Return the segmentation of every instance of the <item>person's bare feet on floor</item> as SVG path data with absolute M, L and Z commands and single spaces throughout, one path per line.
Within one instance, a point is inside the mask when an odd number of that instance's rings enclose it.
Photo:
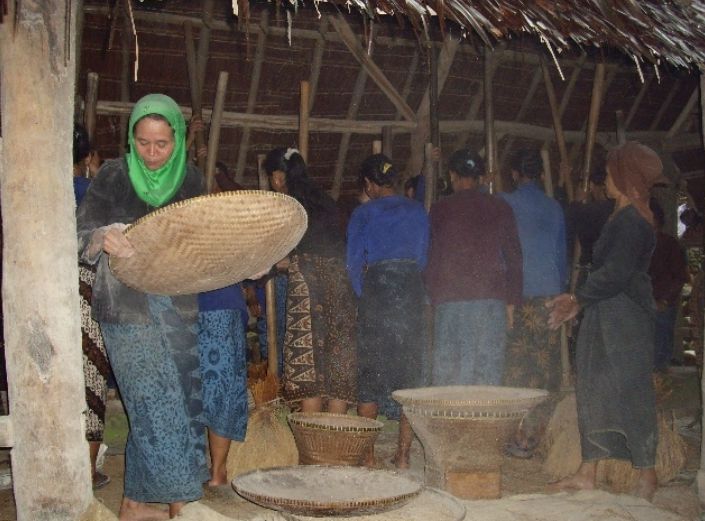
M 641 468 L 637 484 L 631 493 L 634 496 L 643 498 L 651 502 L 658 487 L 658 481 L 654 468 L 642 469 Z
M 581 465 L 576 473 L 568 477 L 548 485 L 548 490 L 551 492 L 569 491 L 590 490 L 595 490 L 596 474 L 596 462 L 581 463 Z
M 207 482 L 207 486 L 212 487 L 216 487 L 226 485 L 228 484 L 227 476 L 224 468 L 221 472 L 213 473 L 210 480 Z
M 391 461 L 391 462 L 396 468 L 401 470 L 410 468 L 409 457 L 409 451 L 403 451 L 397 450 Z
M 124 498 L 121 505 L 119 513 L 119 521 L 161 521 L 170 519 L 168 510 L 161 510 L 144 503 L 131 500 L 127 498 Z

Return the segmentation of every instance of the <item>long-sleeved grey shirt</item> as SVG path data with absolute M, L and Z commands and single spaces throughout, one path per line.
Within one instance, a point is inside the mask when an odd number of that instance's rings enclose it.
M 148 315 L 146 294 L 133 289 L 123 284 L 112 275 L 108 265 L 108 255 L 102 252 L 95 259 L 88 258 L 87 252 L 93 232 L 98 228 L 115 223 L 129 224 L 155 210 L 137 196 L 129 179 L 127 167 L 124 157 L 105 162 L 86 194 L 77 211 L 77 225 L 79 253 L 82 260 L 91 264 L 98 263 L 96 278 L 93 288 L 92 305 L 93 318 L 100 322 L 121 323 L 146 323 Z M 197 169 L 189 164 L 183 184 L 175 196 L 168 204 L 203 194 L 203 177 Z M 172 297 L 175 308 L 184 318 L 195 319 L 198 311 L 196 295 Z

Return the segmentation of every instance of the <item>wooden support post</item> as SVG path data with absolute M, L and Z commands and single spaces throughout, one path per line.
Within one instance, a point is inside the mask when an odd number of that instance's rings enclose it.
M 96 109 L 99 79 L 98 74 L 94 72 L 89 72 L 87 75 L 87 85 L 84 116 L 84 125 L 88 134 L 90 143 L 93 144 L 95 139 L 96 113 Z
M 543 174 L 544 190 L 546 194 L 550 197 L 554 198 L 553 184 L 550 161 L 550 156 L 548 151 L 545 147 L 540 150 L 543 166 Z
M 0 157 L 0 198 L 4 244 L 2 297 L 5 343 L 11 417 L 3 421 L 5 443 L 13 443 L 11 454 L 15 506 L 18 521 L 44 520 L 65 521 L 81 519 L 93 499 L 84 424 L 86 407 L 81 347 L 75 207 L 71 178 L 72 162 L 71 146 L 74 118 L 75 56 L 66 46 L 74 42 L 77 4 L 60 0 L 46 0 L 42 2 L 6 2 L 10 14 L 0 28 L 0 75 L 2 79 L 2 95 L 0 99 L 2 150 Z
M 309 83 L 306 81 L 301 81 L 300 86 L 300 100 L 299 123 L 299 150 L 305 162 L 308 162 L 309 140 L 309 102 L 310 98 L 309 93 Z
M 485 122 L 485 153 L 486 173 L 487 177 L 490 181 L 490 193 L 501 191 L 501 177 L 497 167 L 496 140 L 494 121 L 494 113 L 492 83 L 493 69 L 493 50 L 487 46 L 484 49 L 484 67 L 483 86 L 484 90 Z
M 700 467 L 697 473 L 696 484 L 697 482 L 698 495 L 701 504 L 705 504 L 705 407 L 701 407 L 701 440 Z M 700 98 L 701 120 L 702 128 L 705 129 L 705 65 L 700 65 Z M 705 371 L 703 371 L 701 377 L 701 404 L 705 404 Z M 703 147 L 705 147 L 705 133 L 702 133 Z M 704 348 L 701 344 L 700 349 Z M 705 338 L 704 334 L 701 338 Z
M 191 100 L 192 118 L 197 117 L 203 119 L 202 112 L 202 87 L 198 75 L 198 63 L 193 36 L 192 26 L 189 20 L 184 23 L 184 38 Z M 204 145 L 204 131 L 198 131 L 195 135 L 195 142 L 196 154 Z M 197 155 L 197 162 L 200 172 L 205 175 L 206 165 L 206 157 Z
M 259 89 L 261 74 L 265 53 L 265 47 L 268 22 L 268 14 L 265 10 L 261 16 L 260 24 L 262 29 L 257 38 L 257 45 L 250 82 L 246 111 L 249 114 L 253 113 L 255 106 Z M 244 179 L 250 135 L 250 128 L 244 128 L 241 137 L 236 166 L 235 179 L 238 183 L 242 183 Z
M 601 62 L 596 65 L 592 92 L 590 109 L 587 124 L 585 144 L 585 153 L 583 167 L 583 172 L 582 189 L 586 192 L 588 188 L 589 178 L 592 162 L 592 155 L 594 147 L 600 109 L 604 92 L 605 78 L 605 64 Z
M 265 284 L 266 309 L 265 307 L 267 334 L 268 368 L 268 374 L 273 375 L 278 375 L 278 336 L 277 325 L 276 296 L 276 286 L 274 278 L 269 278 Z M 269 182 L 267 174 L 264 168 L 265 154 L 257 154 L 259 190 L 269 191 Z
M 219 140 L 222 116 L 229 74 L 222 70 L 219 75 L 211 120 L 209 137 L 208 142 L 208 153 L 206 171 L 206 193 L 211 193 L 213 185 L 219 146 Z

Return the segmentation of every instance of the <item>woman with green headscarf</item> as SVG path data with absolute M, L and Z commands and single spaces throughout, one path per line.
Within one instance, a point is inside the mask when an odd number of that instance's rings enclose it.
M 100 323 L 109 357 L 130 423 L 126 454 L 124 498 L 120 510 L 120 520 L 164 519 L 177 514 L 185 502 L 197 500 L 202 496 L 202 485 L 209 477 L 206 464 L 199 364 L 196 329 L 198 307 L 195 295 L 168 297 L 142 293 L 126 286 L 113 277 L 108 265 L 108 256 L 128 257 L 135 252 L 123 233 L 127 225 L 159 207 L 203 193 L 202 176 L 186 159 L 185 139 L 186 125 L 178 105 L 168 95 L 152 94 L 138 100 L 130 116 L 128 134 L 129 152 L 125 157 L 104 162 L 76 213 L 81 260 L 98 265 L 92 300 L 94 318 Z M 147 503 L 169 503 L 169 512 L 151 507 Z

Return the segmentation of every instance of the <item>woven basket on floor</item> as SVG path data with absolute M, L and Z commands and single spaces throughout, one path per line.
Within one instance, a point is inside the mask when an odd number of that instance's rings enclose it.
M 163 295 L 192 294 L 222 288 L 264 271 L 283 258 L 297 245 L 307 228 L 307 214 L 303 207 L 292 197 L 272 192 L 245 190 L 234 192 L 226 192 L 189 199 L 163 207 L 141 218 L 127 228 L 125 235 L 136 251 L 130 258 L 110 257 L 110 268 L 114 275 L 125 284 L 142 292 Z
M 299 463 L 305 465 L 317 464 L 338 465 L 359 465 L 363 456 L 374 444 L 377 437 L 383 426 L 381 422 L 363 417 L 326 413 L 293 413 L 288 416 L 289 423 L 292 429 L 299 453 Z

